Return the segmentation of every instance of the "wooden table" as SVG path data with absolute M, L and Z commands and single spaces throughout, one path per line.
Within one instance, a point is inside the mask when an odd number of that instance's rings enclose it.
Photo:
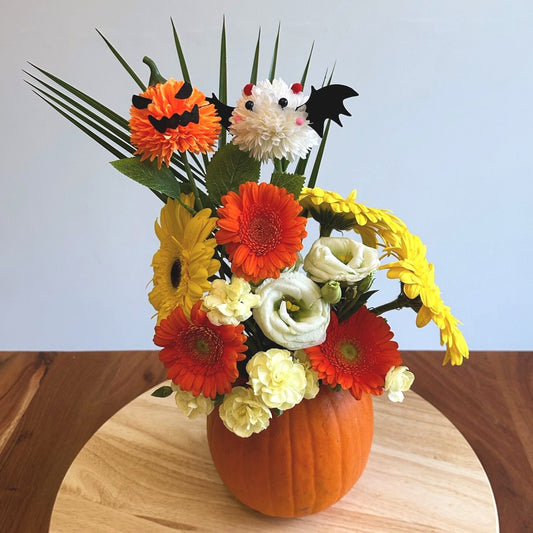
M 80 450 L 97 429 L 119 409 L 143 392 L 164 379 L 164 371 L 157 359 L 157 351 L 131 352 L 57 353 L 0 352 L 0 530 L 7 533 L 29 533 L 47 531 L 56 495 L 66 472 Z M 501 531 L 505 533 L 533 531 L 533 352 L 475 352 L 462 367 L 441 367 L 442 354 L 437 352 L 403 352 L 404 360 L 416 374 L 415 391 L 441 411 L 461 431 L 475 451 L 490 479 L 497 504 Z
M 51 519 L 51 533 L 71 533 L 77 531 L 88 533 L 167 533 L 171 530 L 211 533 L 242 531 L 249 533 L 294 533 L 314 531 L 365 533 L 443 533 L 498 533 L 498 518 L 494 498 L 487 475 L 470 445 L 450 421 L 426 400 L 412 391 L 403 405 L 392 403 L 384 396 L 373 399 L 375 427 L 371 453 L 363 475 L 341 500 L 322 512 L 295 519 L 283 519 L 265 516 L 239 503 L 224 486 L 213 464 L 207 442 L 205 417 L 188 420 L 176 410 L 174 398 L 153 398 L 148 391 L 131 402 L 108 420 L 91 438 L 71 465 L 58 493 Z

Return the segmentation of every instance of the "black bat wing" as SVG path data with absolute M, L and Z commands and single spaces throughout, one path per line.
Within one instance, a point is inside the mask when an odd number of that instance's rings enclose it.
M 332 84 L 319 89 L 311 88 L 311 93 L 305 104 L 306 110 L 311 127 L 322 137 L 324 130 L 324 122 L 329 118 L 341 126 L 340 115 L 352 116 L 344 106 L 344 99 L 351 97 L 358 96 L 358 93 L 350 87 L 338 84 Z
M 229 120 L 235 108 L 227 105 L 223 103 L 212 93 L 212 97 L 207 97 L 206 99 L 209 103 L 213 104 L 216 110 L 218 115 L 221 119 L 221 124 L 224 128 L 228 129 L 231 124 Z

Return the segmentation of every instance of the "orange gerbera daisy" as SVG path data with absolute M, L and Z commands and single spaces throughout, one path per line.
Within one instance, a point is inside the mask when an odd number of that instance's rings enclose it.
M 207 101 L 203 93 L 186 82 L 172 79 L 149 87 L 139 95 L 135 95 L 132 100 L 133 104 L 130 110 L 131 117 L 129 123 L 132 143 L 137 149 L 136 154 L 141 154 L 141 161 L 149 158 L 151 162 L 157 157 L 159 169 L 164 161 L 168 167 L 172 154 L 175 150 L 182 152 L 204 153 L 213 149 L 221 129 L 219 117 L 214 106 Z
M 363 391 L 376 395 L 382 394 L 386 375 L 391 367 L 400 365 L 402 361 L 397 343 L 392 340 L 393 334 L 385 320 L 381 317 L 376 315 L 363 306 L 346 321 L 339 323 L 336 315 L 332 313 L 326 339 L 321 345 L 305 349 L 312 366 L 322 380 L 333 387 L 339 385 L 344 389 L 348 389 L 355 398 L 360 399 Z
M 266 278 L 278 278 L 281 269 L 294 265 L 297 259 L 297 252 L 303 248 L 302 240 L 306 237 L 306 218 L 299 215 L 302 209 L 298 201 L 284 189 L 271 184 L 264 183 L 246 182 L 239 187 L 239 195 L 232 191 L 222 197 L 223 207 L 218 209 L 218 230 L 215 236 L 218 244 L 224 244 L 232 265 L 232 271 L 238 276 L 255 283 Z
M 205 312 L 201 310 L 201 302 L 197 302 L 191 311 L 190 322 L 182 309 L 178 307 L 155 328 L 154 344 L 163 348 L 158 356 L 168 370 L 167 377 L 182 389 L 190 392 L 195 396 L 202 394 L 206 397 L 214 399 L 217 395 L 231 392 L 232 384 L 238 377 L 237 361 L 244 360 L 247 347 L 245 343 L 246 337 L 243 333 L 244 324 L 215 326 L 210 322 Z

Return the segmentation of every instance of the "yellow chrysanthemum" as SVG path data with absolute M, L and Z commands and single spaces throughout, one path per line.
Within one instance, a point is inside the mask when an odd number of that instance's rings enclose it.
M 150 302 L 158 312 L 158 323 L 169 315 L 176 307 L 181 307 L 188 316 L 192 307 L 210 287 L 208 279 L 218 271 L 220 263 L 213 258 L 216 242 L 214 238 L 208 238 L 215 227 L 216 218 L 212 217 L 210 209 L 204 209 L 193 216 L 185 206 L 193 206 L 195 196 L 181 194 L 183 204 L 170 198 L 161 210 L 160 221 L 155 223 L 155 232 L 160 241 L 160 247 L 153 257 L 152 266 L 154 271 L 153 282 L 154 286 L 149 295 Z
M 404 223 L 388 211 L 369 207 L 356 201 L 356 190 L 352 191 L 345 199 L 336 192 L 328 191 L 317 187 L 313 188 L 303 188 L 300 198 L 300 202 L 305 212 L 326 227 L 341 230 L 351 229 L 360 234 L 364 244 L 376 248 L 379 240 L 386 247 L 393 241 L 394 235 L 399 231 L 406 229 Z
M 385 249 L 386 253 L 397 258 L 397 260 L 380 267 L 387 270 L 387 276 L 392 279 L 398 279 L 402 282 L 403 291 L 409 299 L 420 298 L 421 306 L 418 312 L 416 321 L 417 327 L 423 327 L 432 321 L 437 325 L 440 331 L 441 345 L 446 344 L 447 348 L 443 364 L 449 362 L 453 365 L 460 365 L 469 355 L 468 347 L 462 334 L 457 327 L 459 322 L 451 313 L 450 308 L 444 304 L 434 278 L 434 266 L 427 261 L 425 247 L 418 236 L 412 234 L 407 231 L 402 231 L 395 236 L 396 244 Z

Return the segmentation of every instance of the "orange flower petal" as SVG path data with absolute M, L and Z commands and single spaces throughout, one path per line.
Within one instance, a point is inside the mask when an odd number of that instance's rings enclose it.
M 302 207 L 285 189 L 266 183 L 248 182 L 240 186 L 238 195 L 232 191 L 222 198 L 222 207 L 218 209 L 219 220 L 217 224 L 219 228 L 215 236 L 218 244 L 225 244 L 227 253 L 232 264 L 232 271 L 237 275 L 255 283 L 263 279 L 279 277 L 280 270 L 293 265 L 297 259 L 297 252 L 303 248 L 302 241 L 307 234 L 305 227 L 307 218 L 299 216 Z

